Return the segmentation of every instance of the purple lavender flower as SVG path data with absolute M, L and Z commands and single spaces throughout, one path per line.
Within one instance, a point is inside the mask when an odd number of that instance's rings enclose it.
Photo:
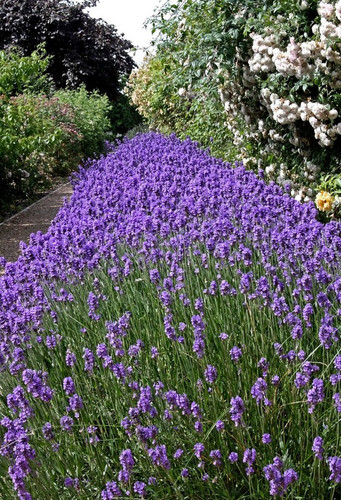
M 267 433 L 266 433 L 262 435 L 262 443 L 265 444 L 270 444 L 272 440 L 271 437 L 271 435 Z
M 340 413 L 341 411 L 341 398 L 339 393 L 335 393 L 333 396 L 333 398 L 336 410 Z
M 341 355 L 338 355 L 334 360 L 334 366 L 337 371 L 341 372 Z
M 159 353 L 157 348 L 155 347 L 151 347 L 151 358 L 154 359 L 157 357 L 158 357 Z
M 122 483 L 128 483 L 130 478 L 130 474 L 129 471 L 125 470 L 120 470 L 118 474 L 118 480 Z
M 110 366 L 111 371 L 112 371 L 117 379 L 123 383 L 125 383 L 126 375 L 127 375 L 127 371 L 123 363 L 116 363 Z
M 137 405 L 139 409 L 142 413 L 146 413 L 151 411 L 152 407 L 152 393 L 151 388 L 152 387 L 149 386 L 145 387 L 141 387 L 140 390 L 140 397 Z
M 242 422 L 242 416 L 245 410 L 245 406 L 243 400 L 238 396 L 234 397 L 236 398 L 231 398 L 231 407 L 229 411 L 231 416 L 231 419 L 234 423 L 237 428 Z
M 100 343 L 102 344 L 98 344 L 96 350 L 97 357 L 100 359 L 104 359 L 105 358 L 109 355 L 107 347 L 105 343 Z
M 67 395 L 71 396 L 72 395 L 75 393 L 75 388 L 73 380 L 71 377 L 65 377 L 63 381 L 63 388 Z
M 157 435 L 159 431 L 157 426 L 153 425 L 144 427 L 145 426 L 138 425 L 136 428 L 136 434 L 139 440 L 145 443 L 149 440 L 154 440 Z
M 238 453 L 236 452 L 231 452 L 228 457 L 229 461 L 232 463 L 234 463 L 238 461 Z
M 222 420 L 218 420 L 215 425 L 216 429 L 220 432 L 224 430 L 225 426 L 223 421 Z
M 73 479 L 69 477 L 66 477 L 64 481 L 64 486 L 68 488 L 73 487 L 74 483 Z
M 157 396 L 162 395 L 164 387 L 164 384 L 160 381 L 158 381 L 153 384 L 155 391 L 155 393 Z
M 203 426 L 201 421 L 199 420 L 197 420 L 194 424 L 194 430 L 195 428 L 196 432 L 201 433 L 203 432 Z
M 116 482 L 112 481 L 114 482 L 107 482 L 104 490 L 102 490 L 101 495 L 102 500 L 112 500 L 116 497 L 121 497 L 122 493 L 118 486 Z
M 237 362 L 238 362 L 240 358 L 242 355 L 242 350 L 238 346 L 234 346 L 230 351 L 230 356 L 232 361 Z
M 136 481 L 134 484 L 133 488 L 134 492 L 141 496 L 141 497 L 145 497 L 147 494 L 146 488 L 146 484 L 144 482 L 140 481 Z
M 262 357 L 259 361 L 257 365 L 257 366 L 263 370 L 262 376 L 265 377 L 266 377 L 268 372 L 269 366 L 270 365 L 268 361 L 267 361 L 265 357 Z
M 308 326 L 311 326 L 310 320 L 310 316 L 312 316 L 314 312 L 312 305 L 309 303 L 307 303 L 303 309 L 302 314 L 303 318 Z
M 73 426 L 73 419 L 69 416 L 62 416 L 60 420 L 60 424 L 63 430 L 67 431 L 71 431 Z
M 203 452 L 204 452 L 205 448 L 205 446 L 201 443 L 196 443 L 194 446 L 194 453 L 197 458 L 200 459 Z
M 191 405 L 191 412 L 194 418 L 201 419 L 202 417 L 202 411 L 200 407 L 196 402 L 192 402 Z
M 322 379 L 319 379 L 315 378 L 312 383 L 312 387 L 307 393 L 307 398 L 309 407 L 308 411 L 310 412 L 308 413 L 314 413 L 313 412 L 315 408 L 318 403 L 323 401 L 324 399 L 324 384 Z
M 160 275 L 158 269 L 151 269 L 149 272 L 150 279 L 152 283 L 155 283 L 160 280 Z
M 217 370 L 214 366 L 210 365 L 207 365 L 207 367 L 204 373 L 206 381 L 210 384 L 212 384 L 214 383 L 216 379 L 218 374 Z
M 183 476 L 184 478 L 189 476 L 189 470 L 187 468 L 183 468 L 185 469 L 182 469 L 181 474 L 182 478 Z
M 218 467 L 222 465 L 222 455 L 219 449 L 217 449 L 211 451 L 209 456 L 213 459 L 213 465 Z
M 308 375 L 297 372 L 296 374 L 294 383 L 297 388 L 299 389 L 306 386 L 309 382 L 310 378 Z
M 246 474 L 249 475 L 253 474 L 254 472 L 254 470 L 253 465 L 256 459 L 256 450 L 254 449 L 246 449 L 243 456 L 243 463 L 245 463 L 249 466 L 246 469 Z
M 83 358 L 85 362 L 84 370 L 90 372 L 92 372 L 94 367 L 94 356 L 91 350 L 87 348 L 84 348 L 84 351 Z
M 69 398 L 69 400 L 67 408 L 66 408 L 68 412 L 73 411 L 76 418 L 80 417 L 79 416 L 78 410 L 82 409 L 83 407 L 83 403 L 82 398 L 77 394 L 75 394 Z
M 128 350 L 128 352 L 129 356 L 133 357 L 137 357 L 144 345 L 144 343 L 140 340 L 138 340 L 136 344 L 137 345 L 131 345 Z
M 175 460 L 176 459 L 180 458 L 183 454 L 184 450 L 180 448 L 176 450 L 173 456 L 174 456 Z
M 96 433 L 98 429 L 96 426 L 92 426 L 92 425 L 88 427 L 87 426 L 87 431 L 90 436 L 89 439 L 89 443 L 92 444 L 96 445 L 100 440 Z
M 97 296 L 92 292 L 91 291 L 88 295 L 87 303 L 89 308 L 89 317 L 92 318 L 93 316 L 93 312 L 97 310 L 99 307 L 99 301 Z
M 49 441 L 53 440 L 54 438 L 53 428 L 50 422 L 46 422 L 42 428 L 42 432 L 45 439 Z
M 341 483 L 341 458 L 337 456 L 333 456 L 335 457 L 328 457 L 327 461 L 331 474 L 329 478 L 329 480 L 334 481 L 337 483 Z
M 169 308 L 173 301 L 173 298 L 170 292 L 166 290 L 162 291 L 159 296 L 161 302 L 165 307 L 166 309 Z
M 283 464 L 279 457 L 275 457 L 272 464 L 270 464 L 263 468 L 265 478 L 269 481 L 270 485 L 270 495 L 275 497 L 276 496 L 283 496 L 286 492 L 289 485 L 298 480 L 298 476 L 296 472 L 292 469 L 285 470 L 282 474 Z
M 167 470 L 170 469 L 171 465 L 167 455 L 166 445 L 158 445 L 154 448 L 152 448 L 148 449 L 148 454 L 152 461 L 154 465 L 160 466 L 161 467 Z
M 253 273 L 251 272 L 247 272 L 249 273 L 242 274 L 240 281 L 240 286 L 239 286 L 241 293 L 246 294 L 249 290 L 251 286 L 253 275 Z
M 205 348 L 205 340 L 204 342 L 205 337 L 204 333 L 205 325 L 200 315 L 195 315 L 191 317 L 191 321 L 193 326 L 194 333 L 194 337 L 193 350 L 200 359 L 204 356 Z
M 67 350 L 66 355 L 66 365 L 70 367 L 74 366 L 76 362 L 76 357 L 74 353 L 69 350 Z
M 46 336 L 46 341 L 45 339 L 46 345 L 50 350 L 54 349 L 57 345 L 58 342 L 58 338 L 56 336 L 52 335 L 50 336 Z
M 315 457 L 319 460 L 323 460 L 323 455 L 324 451 L 323 446 L 323 439 L 319 436 L 318 436 L 314 439 L 313 443 L 312 450 L 314 453 Z
M 336 386 L 341 379 L 341 377 L 340 373 L 336 373 L 338 374 L 332 374 L 329 379 L 330 383 L 334 386 Z
M 302 363 L 306 357 L 306 354 L 304 350 L 300 350 L 297 354 L 298 359 L 299 359 Z
M 256 401 L 257 405 L 259 405 L 261 401 L 265 398 L 265 396 L 267 389 L 267 385 L 266 381 L 262 378 L 258 378 L 257 380 L 251 389 L 251 393 L 252 397 L 257 400 Z
M 197 298 L 195 301 L 195 306 L 194 306 L 197 311 L 202 312 L 203 312 L 204 306 L 203 300 L 201 298 Z

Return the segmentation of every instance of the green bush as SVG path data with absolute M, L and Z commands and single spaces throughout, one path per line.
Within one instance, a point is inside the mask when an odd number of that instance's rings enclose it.
M 46 55 L 44 48 L 41 46 L 29 56 L 22 56 L 19 50 L 15 49 L 9 52 L 4 51 L 0 51 L 0 94 L 8 97 L 20 94 L 24 92 L 37 93 L 50 91 L 51 83 L 50 79 L 45 72 L 48 67 L 50 59 Z
M 52 176 L 65 173 L 70 165 L 75 167 L 80 159 L 79 148 L 74 146 L 82 137 L 73 122 L 74 114 L 72 109 L 59 101 L 56 97 L 50 99 L 43 95 L 20 94 L 7 100 L 3 95 L 0 104 L 0 172 L 5 188 L 0 201 L 3 210 L 13 197 L 30 197 L 34 193 L 49 186 Z
M 82 137 L 79 142 L 78 145 L 81 156 L 85 159 L 99 153 L 103 152 L 104 148 L 104 142 L 108 135 L 110 128 L 109 112 L 111 111 L 111 105 L 107 96 L 99 94 L 98 92 L 88 92 L 83 85 L 78 90 L 59 90 L 54 94 L 60 101 L 73 110 L 74 114 L 74 121 L 76 128 L 80 133 Z
M 84 86 L 76 90 L 60 90 L 54 93 L 49 80 L 45 73 L 49 61 L 42 47 L 25 58 L 16 50 L 10 52 L 0 51 L 0 174 L 1 182 L 0 213 L 7 211 L 11 206 L 12 200 L 26 199 L 50 186 L 54 176 L 64 176 L 75 170 L 80 163 L 88 158 L 103 152 L 105 140 L 110 129 L 109 112 L 111 108 L 108 98 L 96 92 L 89 93 Z
M 124 134 L 131 129 L 140 125 L 142 121 L 142 116 L 138 112 L 135 106 L 131 104 L 127 95 L 120 93 L 117 98 L 113 103 L 112 101 L 112 106 L 109 112 L 110 126 L 111 131 L 113 135 Z

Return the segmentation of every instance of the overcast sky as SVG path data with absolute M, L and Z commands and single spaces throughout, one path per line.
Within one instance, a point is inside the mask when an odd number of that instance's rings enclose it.
M 152 15 L 155 8 L 165 2 L 160 0 L 99 0 L 98 4 L 95 8 L 89 9 L 90 15 L 97 18 L 102 18 L 110 24 L 115 25 L 119 33 L 124 33 L 124 38 L 131 41 L 133 45 L 139 49 L 133 57 L 138 64 L 142 63 L 144 51 L 150 44 L 152 37 L 150 30 L 144 29 L 143 25 L 146 19 Z

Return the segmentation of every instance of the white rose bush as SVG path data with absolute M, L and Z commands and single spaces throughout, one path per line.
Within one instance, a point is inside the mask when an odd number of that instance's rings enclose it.
M 241 160 L 248 169 L 264 168 L 268 182 L 272 180 L 283 186 L 289 185 L 291 194 L 299 201 L 313 201 L 327 180 L 331 196 L 337 195 L 337 180 L 340 174 L 341 125 L 340 112 L 341 65 L 341 1 L 293 1 L 277 0 L 273 2 L 219 0 L 215 1 L 187 0 L 181 2 L 167 2 L 151 21 L 156 33 L 156 51 L 132 77 L 128 86 L 131 98 L 152 128 L 168 133 L 174 131 L 181 137 L 189 136 L 225 159 Z M 328 213 L 336 216 L 338 201 Z

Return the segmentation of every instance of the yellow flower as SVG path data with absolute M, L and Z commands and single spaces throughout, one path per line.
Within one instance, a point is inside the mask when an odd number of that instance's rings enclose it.
M 315 199 L 315 203 L 317 207 L 320 211 L 327 212 L 331 210 L 332 209 L 332 205 L 334 201 L 334 197 L 329 193 L 327 191 L 321 190 L 317 195 Z

